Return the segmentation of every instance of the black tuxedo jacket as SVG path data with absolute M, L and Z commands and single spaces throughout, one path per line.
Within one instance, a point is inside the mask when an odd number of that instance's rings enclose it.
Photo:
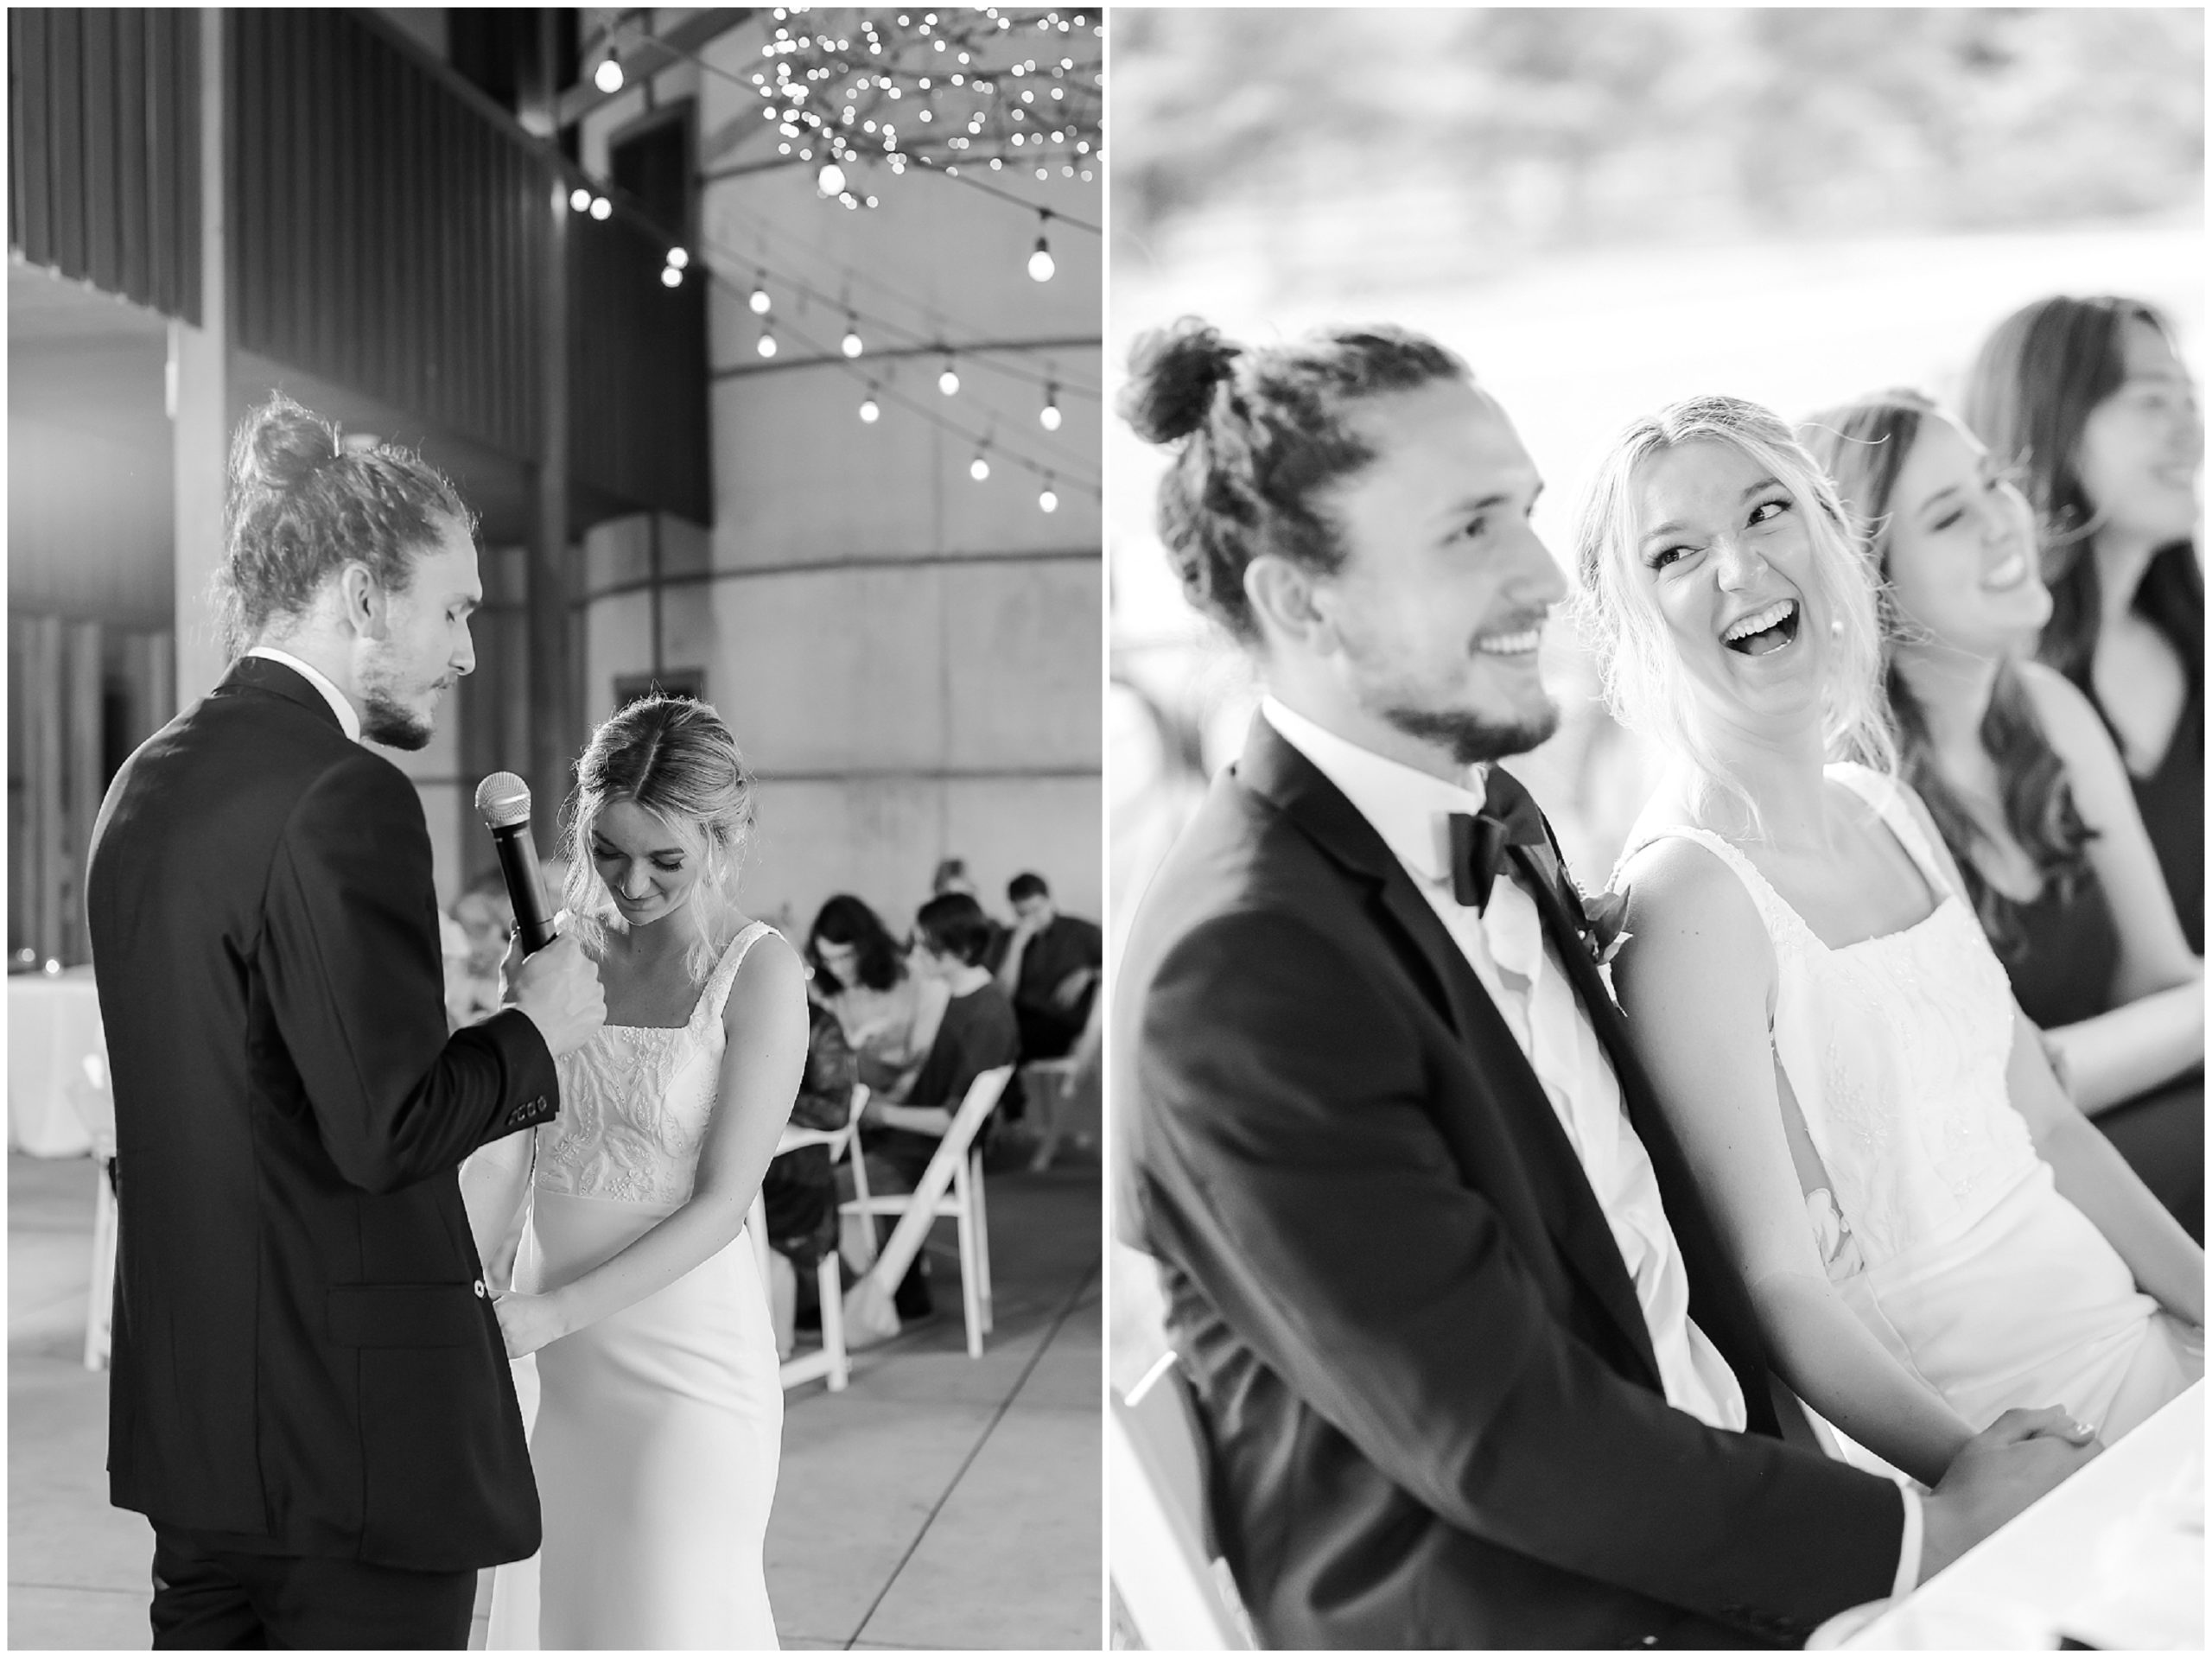
M 120 1214 L 108 1463 L 112 1502 L 216 1546 L 441 1572 L 526 1557 L 539 1543 L 538 1505 L 510 1372 L 458 1191 L 457 1166 L 477 1146 L 554 1115 L 558 1088 L 550 1052 L 530 1019 L 512 1009 L 448 1037 L 429 839 L 415 787 L 391 762 L 348 740 L 327 703 L 299 674 L 271 660 L 244 657 L 213 693 L 142 746 L 114 779 L 94 829 L 87 907 L 116 1105 Z
M 1668 1406 L 1632 1283 L 1571 1145 L 1529 1064 L 1448 932 L 1381 838 L 1338 790 L 1263 720 L 1156 876 L 1138 912 L 1114 999 L 1124 1203 L 1163 1268 L 1172 1337 L 1194 1384 L 1211 1452 L 1211 1497 L 1225 1553 L 1266 1644 L 1287 1647 L 1565 1647 L 1797 1644 L 1827 1615 L 1891 1591 L 1902 1537 L 1902 1497 L 1891 1483 L 1783 1441 L 1748 1299 L 1721 1252 L 1561 893 L 1513 848 L 1621 1082 L 1626 1109 L 1652 1159 L 1690 1277 L 1692 1316 L 1739 1375 L 1753 1431 L 1721 1432 Z

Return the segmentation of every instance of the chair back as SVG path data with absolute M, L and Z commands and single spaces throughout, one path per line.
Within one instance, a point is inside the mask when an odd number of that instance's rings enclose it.
M 952 1186 L 956 1170 L 964 1163 L 984 1120 L 996 1106 L 1014 1071 L 1009 1064 L 982 1072 L 975 1078 L 953 1115 L 950 1127 L 910 1196 L 900 1205 L 899 1218 L 868 1273 L 869 1280 L 886 1286 L 898 1283 L 922 1246 L 940 1202 Z
M 1173 1354 L 1169 1352 L 1123 1397 L 1110 1399 L 1109 1443 L 1112 1534 L 1109 1546 L 1114 1585 L 1143 1643 L 1151 1649 L 1249 1650 L 1257 1646 L 1230 1574 L 1210 1547 L 1200 1428 Z

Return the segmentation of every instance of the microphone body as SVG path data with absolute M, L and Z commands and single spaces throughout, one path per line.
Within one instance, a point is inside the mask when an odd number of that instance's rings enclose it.
M 477 791 L 476 804 L 491 834 L 525 956 L 546 947 L 556 937 L 551 919 L 547 914 L 541 870 L 530 825 L 531 797 L 526 785 L 515 774 L 502 772 L 486 778 Z

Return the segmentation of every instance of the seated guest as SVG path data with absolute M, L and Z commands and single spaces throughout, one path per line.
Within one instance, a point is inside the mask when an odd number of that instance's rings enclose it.
M 1916 392 L 1875 395 L 1814 416 L 1800 434 L 1834 481 L 1888 608 L 1885 678 L 1904 778 L 1929 808 L 2024 1014 L 2043 1029 L 2045 1046 L 2073 1097 L 2194 1238 L 2203 1237 L 2203 965 L 2186 942 L 2120 755 L 2088 697 L 2052 668 L 2019 659 L 2051 613 L 2051 598 L 2039 580 L 2031 511 L 2005 473 L 1970 435 Z
M 804 1278 L 835 1244 L 837 1231 L 836 1183 L 827 1147 L 810 1144 L 779 1155 L 771 1161 L 760 1185 L 769 1243 Z M 827 1131 L 845 1128 L 857 1078 L 857 1061 L 834 1014 L 817 1000 L 810 1004 L 810 1036 L 806 1066 L 790 1120 L 792 1127 Z
M 1045 880 L 1033 873 L 1022 873 L 1009 884 L 1008 895 L 1018 918 L 1006 959 L 997 970 L 997 982 L 1014 1006 L 1021 1032 L 1021 1058 L 1026 1061 L 1065 1056 L 1082 1032 L 1098 985 L 1103 962 L 1103 935 L 1096 924 L 1057 912 Z
M 931 896 L 951 893 L 962 893 L 982 901 L 963 858 L 953 857 L 941 860 L 932 874 Z M 986 924 L 991 936 L 982 964 L 995 976 L 1003 963 L 1014 931 L 986 912 Z
M 500 873 L 496 868 L 479 876 L 457 897 L 442 930 L 447 943 L 447 995 L 449 1020 L 455 1029 L 495 1013 L 500 1006 L 499 973 L 516 919 Z
M 859 1079 L 878 1094 L 898 1091 L 929 1049 L 945 1004 L 943 982 L 909 974 L 904 950 L 871 907 L 854 895 L 837 894 L 823 903 L 809 933 L 807 953 L 818 999 L 834 1013 L 859 1061 Z
M 927 1053 L 902 1097 L 868 1100 L 863 1118 L 862 1141 L 872 1190 L 888 1191 L 914 1191 L 977 1075 L 1017 1061 L 1019 1040 L 1014 1013 L 980 961 L 987 938 L 982 912 L 971 897 L 946 893 L 926 902 L 917 915 L 916 974 L 942 984 L 948 995 Z M 921 1281 L 922 1255 L 893 1299 L 901 1318 L 916 1318 L 930 1310 L 926 1286 Z M 976 1143 L 985 1143 L 992 1123 L 988 1117 Z
M 2203 950 L 2204 719 L 2203 576 L 2196 541 L 2203 431 L 2194 385 L 2175 348 L 2171 325 L 2150 305 L 2124 297 L 2050 297 L 2027 306 L 2002 322 L 1980 349 L 1964 398 L 1964 421 L 2001 464 L 2018 467 L 2039 520 L 2044 576 L 2055 603 L 2036 653 L 2082 690 L 2115 742 L 2191 952 Z

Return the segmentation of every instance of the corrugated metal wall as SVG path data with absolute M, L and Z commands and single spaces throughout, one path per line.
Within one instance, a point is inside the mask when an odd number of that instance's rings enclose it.
M 194 325 L 200 322 L 199 16 L 193 10 L 12 9 L 8 12 L 10 166 L 10 243 L 30 260 Z

